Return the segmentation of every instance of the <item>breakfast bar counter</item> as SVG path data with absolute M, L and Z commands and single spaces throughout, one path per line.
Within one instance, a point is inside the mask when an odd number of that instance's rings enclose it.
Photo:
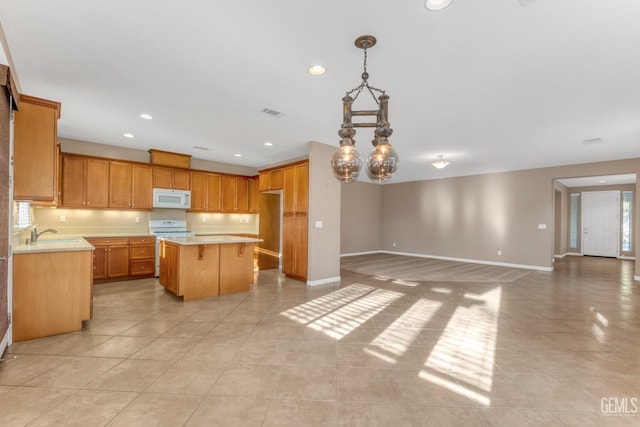
M 159 282 L 170 292 L 186 301 L 210 297 L 249 290 L 254 281 L 253 268 L 253 247 L 260 239 L 244 237 L 223 235 L 171 238 L 164 239 L 160 246 L 160 269 Z

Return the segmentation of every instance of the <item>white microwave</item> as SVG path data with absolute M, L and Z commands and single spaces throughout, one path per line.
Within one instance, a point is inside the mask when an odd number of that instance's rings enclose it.
M 191 192 L 188 190 L 176 190 L 160 188 L 153 188 L 153 207 L 158 208 L 191 209 Z

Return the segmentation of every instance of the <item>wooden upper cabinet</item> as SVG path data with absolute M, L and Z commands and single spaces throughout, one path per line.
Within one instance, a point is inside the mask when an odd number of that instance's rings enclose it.
M 281 190 L 283 187 L 284 173 L 284 169 L 273 169 L 275 170 L 264 171 L 259 174 L 259 191 L 264 191 Z
M 195 212 L 221 212 L 221 193 L 220 189 L 221 183 L 221 175 L 212 173 L 202 172 L 191 172 L 191 207 L 190 211 Z
M 249 177 L 241 176 L 223 175 L 221 178 L 221 190 L 222 212 L 239 213 L 249 213 Z
M 113 208 L 134 209 L 152 209 L 152 170 L 151 166 L 133 164 L 125 162 L 111 161 L 110 166 L 109 191 L 109 207 Z
M 207 179 L 207 212 L 219 212 L 222 210 L 221 199 L 221 175 L 217 174 L 208 174 Z
M 284 196 L 283 207 L 285 213 L 306 213 L 308 210 L 308 190 L 309 192 L 308 162 L 306 162 L 286 167 L 284 170 Z
M 41 201 L 52 201 L 56 200 L 58 189 L 57 179 L 58 175 L 57 150 L 57 121 L 60 117 L 61 103 L 22 95 L 20 95 L 20 110 L 15 113 L 14 132 L 14 200 Z
M 153 166 L 153 187 L 156 188 L 179 189 L 184 190 L 190 190 L 191 186 L 190 182 L 191 174 L 189 170 L 176 169 L 172 168 Z
M 137 209 L 143 209 L 147 210 L 152 209 L 153 200 L 152 189 L 153 180 L 152 167 L 150 166 L 133 164 L 132 169 L 132 208 Z
M 202 172 L 191 172 L 191 206 L 190 211 L 195 212 L 202 212 L 206 211 L 207 205 L 207 174 Z
M 66 155 L 62 155 L 62 207 L 99 208 L 107 208 L 109 204 L 109 161 L 105 160 Z
M 259 213 L 260 205 L 259 177 L 256 176 L 249 179 L 249 190 L 248 207 L 249 213 Z

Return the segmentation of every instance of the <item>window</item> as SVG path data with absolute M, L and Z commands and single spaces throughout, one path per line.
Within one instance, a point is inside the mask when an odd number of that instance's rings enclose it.
M 628 252 L 632 250 L 632 228 L 633 206 L 633 191 L 622 191 L 622 252 Z
M 578 249 L 579 239 L 579 219 L 580 193 L 572 193 L 570 196 L 570 219 L 569 230 L 570 234 L 569 243 L 569 249 Z
M 32 224 L 30 203 L 26 202 L 14 202 L 14 223 L 16 228 L 26 228 Z

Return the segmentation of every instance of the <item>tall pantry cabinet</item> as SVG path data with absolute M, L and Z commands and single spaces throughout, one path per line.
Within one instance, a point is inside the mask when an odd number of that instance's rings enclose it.
M 306 281 L 308 265 L 308 203 L 309 181 L 309 165 L 307 161 L 284 167 L 283 190 L 283 258 L 282 271 L 287 276 Z

